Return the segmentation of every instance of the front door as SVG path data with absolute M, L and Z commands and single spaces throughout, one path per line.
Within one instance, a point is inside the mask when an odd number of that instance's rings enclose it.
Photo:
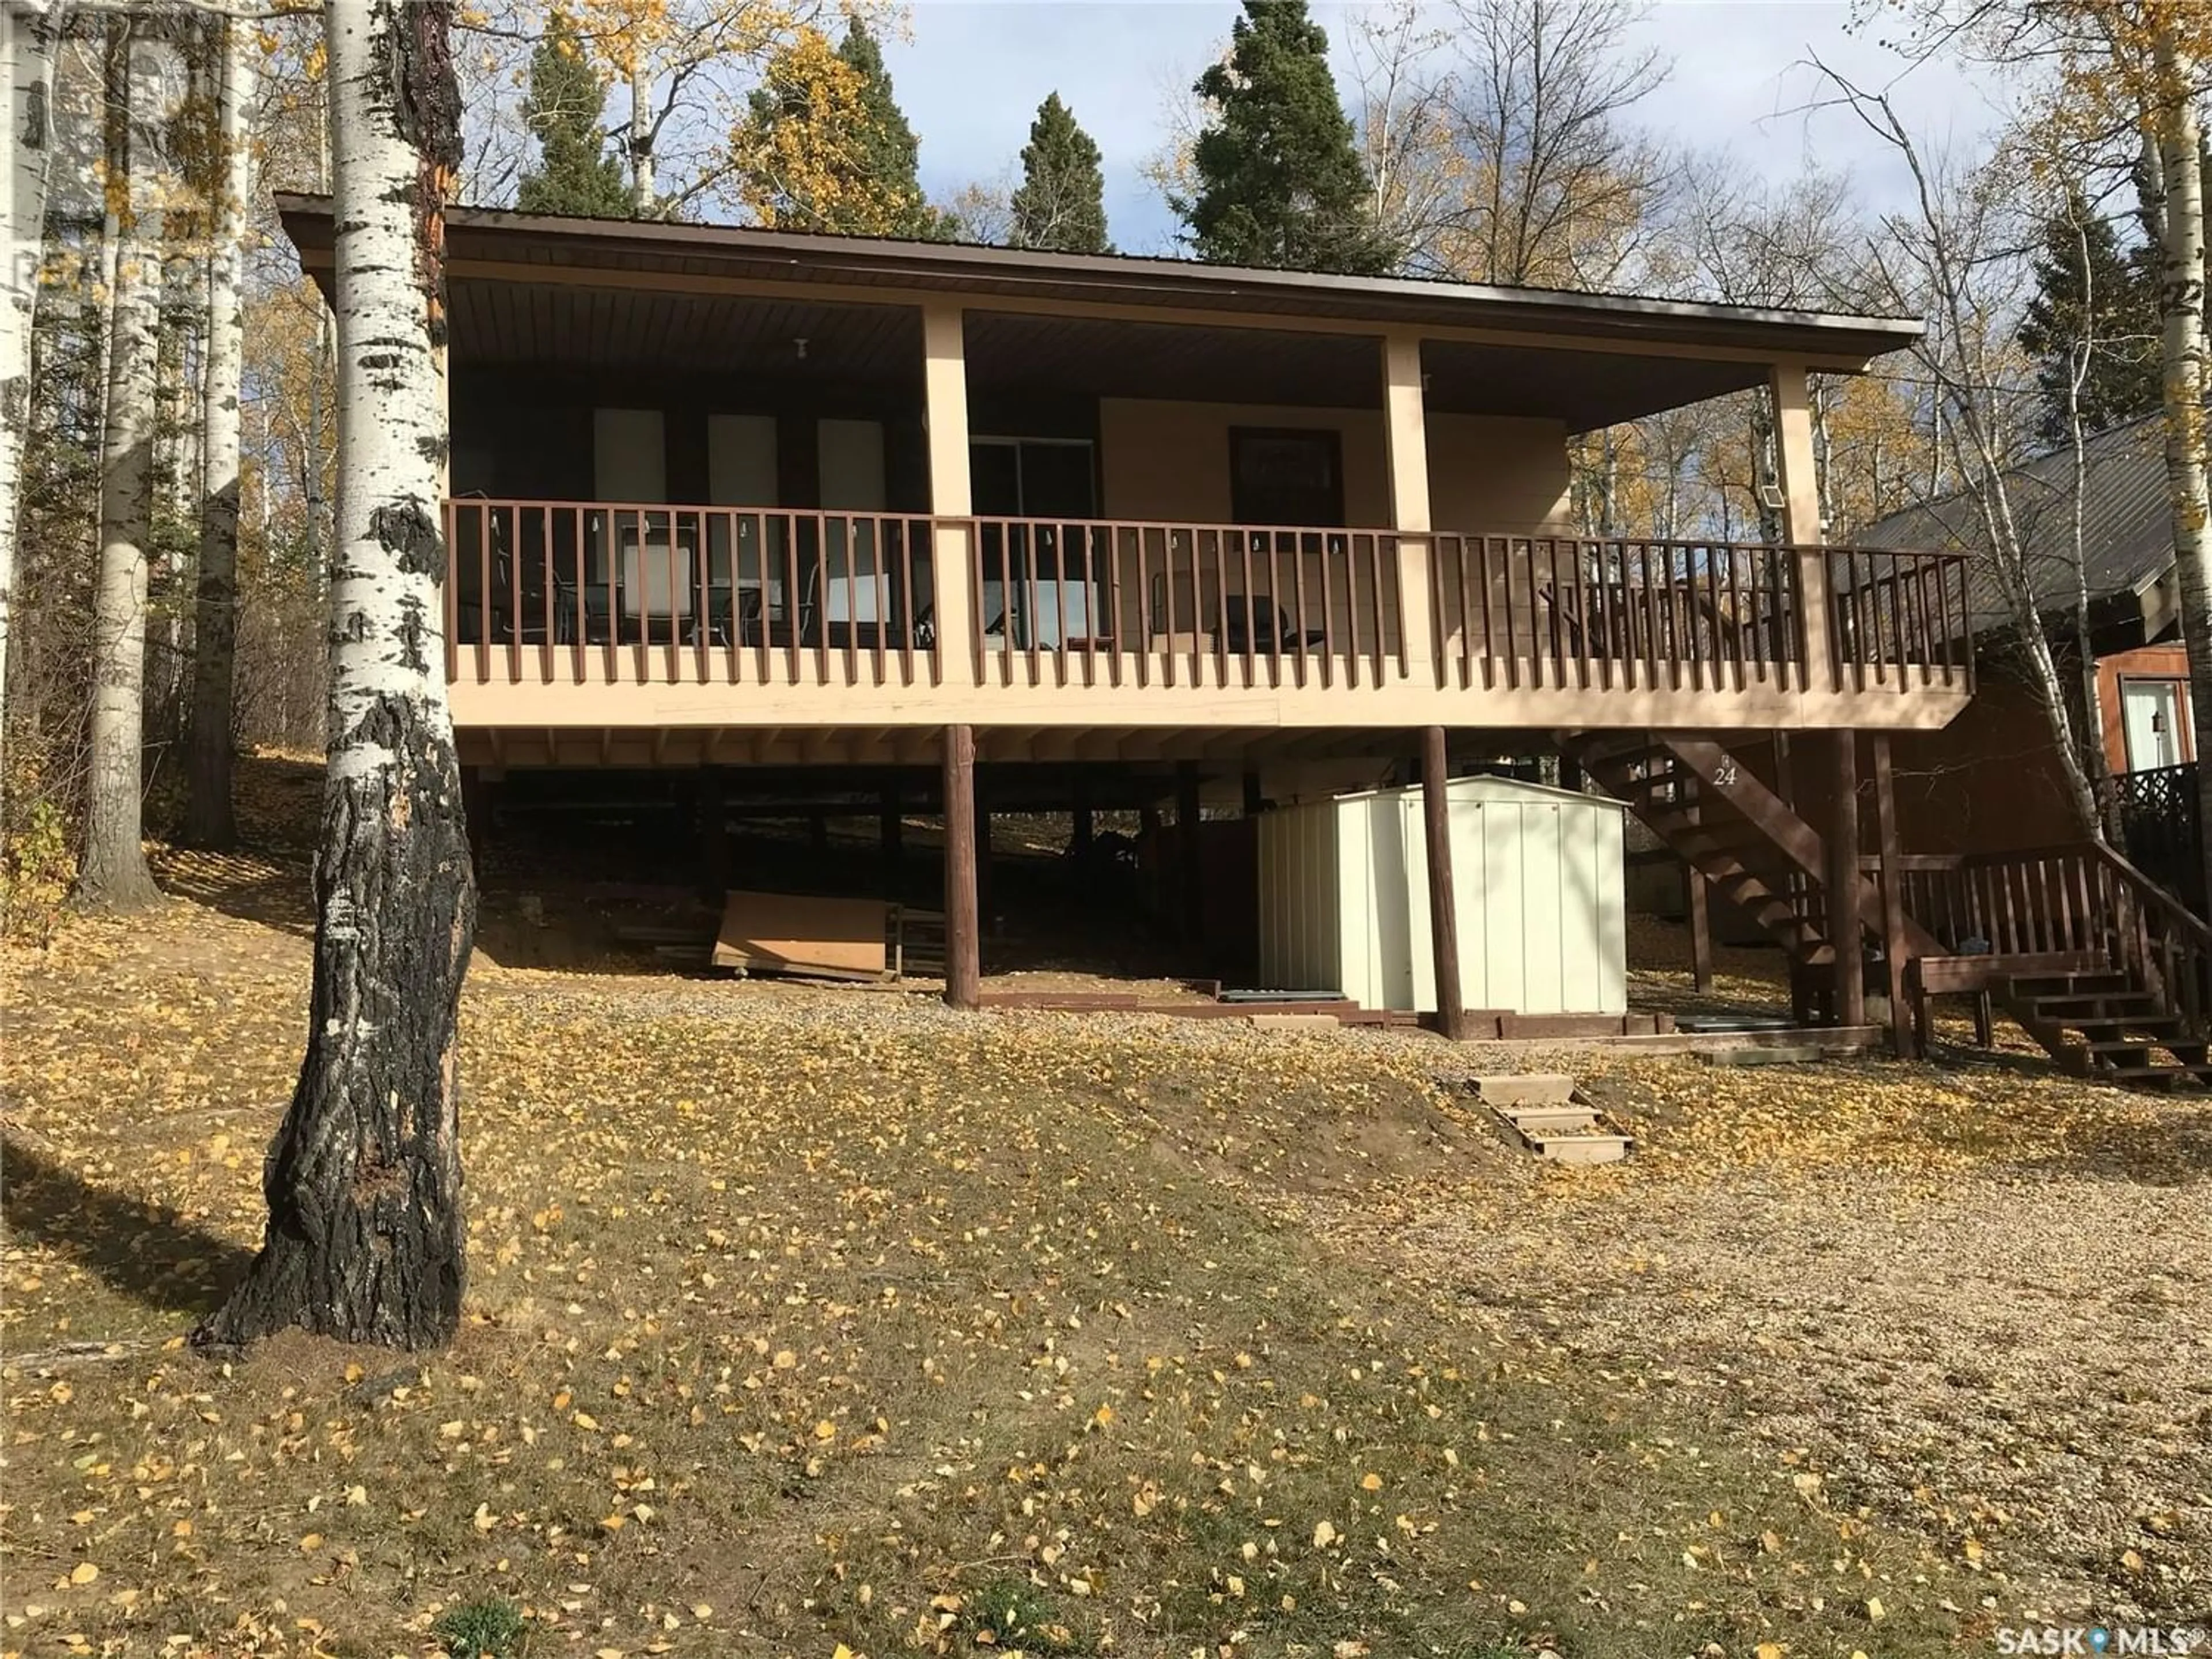
M 2170 679 L 2122 679 L 2121 696 L 2127 767 L 2131 773 L 2179 764 L 2190 757 L 2191 750 L 2185 738 L 2185 704 L 2182 696 L 2183 682 Z
M 971 485 L 974 507 L 980 516 L 1046 521 L 982 526 L 982 613 L 987 641 L 1053 648 L 1079 641 L 1097 641 L 1106 630 L 1091 544 L 1096 534 L 1086 523 L 1096 513 L 1094 451 L 1089 440 L 978 438 L 971 443 Z

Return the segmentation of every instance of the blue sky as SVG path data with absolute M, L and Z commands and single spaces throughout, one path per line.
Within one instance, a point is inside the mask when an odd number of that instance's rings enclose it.
M 1109 217 L 1116 244 L 1128 252 L 1167 252 L 1174 219 L 1139 173 L 1145 161 L 1163 148 L 1172 90 L 1192 81 L 1228 36 L 1235 0 L 916 0 L 908 40 L 886 42 L 886 58 L 900 100 L 921 138 L 923 181 L 932 195 L 1011 174 L 1036 104 L 1056 88 L 1104 151 Z M 1849 169 L 1874 204 L 1893 203 L 1903 182 L 1881 147 L 1844 112 L 1802 113 L 1815 88 L 1811 73 L 1797 66 L 1811 49 L 1846 73 L 1878 85 L 1897 75 L 1901 62 L 1874 40 L 1880 27 L 1849 32 L 1852 7 L 1842 0 L 1659 0 L 1638 33 L 1674 62 L 1670 82 L 1638 109 L 1646 128 L 1702 149 L 1727 149 L 1769 177 L 1789 177 L 1812 155 L 1827 167 Z M 1988 93 L 1945 66 L 1917 69 L 1899 90 L 1899 109 L 1929 138 L 1972 137 L 1995 124 Z M 1315 15 L 1330 33 L 1340 86 L 1351 84 L 1343 46 L 1351 6 L 1316 3 Z

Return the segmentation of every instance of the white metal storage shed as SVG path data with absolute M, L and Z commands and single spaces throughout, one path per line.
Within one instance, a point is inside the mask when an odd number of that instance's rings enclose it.
M 1526 1013 L 1619 1014 L 1626 1012 L 1624 811 L 1617 801 L 1486 775 L 1454 780 L 1447 787 L 1462 988 L 1467 1007 Z M 1267 813 L 1258 818 L 1259 966 L 1263 984 L 1283 989 L 1335 989 L 1366 1008 L 1436 1011 L 1422 790 L 1419 786 L 1356 793 Z

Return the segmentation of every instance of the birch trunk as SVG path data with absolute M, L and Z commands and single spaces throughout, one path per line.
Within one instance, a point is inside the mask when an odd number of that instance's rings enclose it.
M 445 1343 L 457 1328 L 463 1292 L 465 1230 L 458 1139 L 457 1012 L 477 908 L 443 672 L 441 499 L 448 438 L 443 375 L 443 202 L 459 159 L 458 96 L 449 53 L 450 0 L 334 0 L 325 11 L 331 114 L 340 403 L 336 526 L 330 582 L 329 758 L 315 888 L 318 908 L 308 1044 L 296 1089 L 264 1168 L 269 1218 L 263 1244 L 246 1277 L 195 1337 L 201 1343 L 241 1344 L 295 1324 L 337 1339 L 416 1347 Z
M 631 104 L 629 147 L 632 170 L 632 208 L 636 218 L 655 217 L 657 204 L 652 122 L 651 81 L 641 58 L 633 58 L 629 77 Z
M 236 562 L 240 516 L 240 400 L 242 371 L 244 239 L 252 170 L 246 128 L 253 91 L 252 41 L 242 21 L 224 22 L 218 127 L 222 167 L 212 222 L 202 423 L 198 574 L 196 595 L 186 838 L 198 846 L 227 848 L 236 839 L 232 796 L 232 706 L 237 617 Z
M 154 164 L 161 80 L 155 52 L 126 34 L 122 42 L 125 105 L 119 112 L 124 172 L 107 186 L 112 210 L 115 268 L 110 295 L 105 428 L 102 441 L 100 533 L 94 604 L 88 793 L 84 845 L 75 896 L 84 907 L 121 911 L 142 908 L 159 898 L 142 851 L 142 808 L 148 565 L 161 262 L 161 224 Z
M 32 346 L 44 248 L 44 227 L 52 150 L 52 99 L 56 56 L 58 14 L 47 0 L 0 0 L 0 129 L 9 137 L 6 242 L 0 247 L 5 295 L 0 295 L 0 759 L 4 759 L 9 635 L 24 434 L 30 417 Z
M 2156 220 L 2162 261 L 2160 295 L 2166 465 L 2184 634 L 2190 665 L 2191 711 L 2196 732 L 2212 732 L 2212 508 L 2207 491 L 2203 303 L 2205 283 L 2201 136 L 2192 92 L 2197 67 L 2178 38 L 2179 24 L 2169 20 L 2154 36 L 2154 106 L 2145 112 L 2156 143 L 2160 201 Z M 2212 892 L 2212 763 L 2197 768 L 2200 851 L 2205 870 L 2205 892 Z

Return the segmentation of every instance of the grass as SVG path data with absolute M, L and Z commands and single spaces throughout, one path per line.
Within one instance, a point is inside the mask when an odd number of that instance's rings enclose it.
M 953 1017 L 876 997 L 479 971 L 465 1003 L 462 1059 L 472 1273 L 465 1328 L 449 1352 L 407 1358 L 282 1337 L 222 1367 L 184 1352 L 179 1336 L 240 1265 L 258 1228 L 258 1156 L 289 1087 L 306 988 L 304 942 L 255 920 L 182 903 L 141 927 L 76 927 L 44 956 L 9 957 L 6 1444 L 0 1456 L 7 1653 L 856 1654 L 1022 1650 L 1039 1654 L 1511 1656 L 1934 1656 L 1986 1638 L 1985 1585 L 1932 1535 L 1879 1511 L 1837 1505 L 1806 1449 L 1749 1435 L 1732 1408 L 1679 1385 L 1664 1351 L 1594 1362 L 1392 1261 L 1375 1231 L 1406 1193 L 1451 1181 L 1512 1206 L 1540 1201 L 1547 1181 L 1460 1115 L 1431 1085 L 1436 1046 L 1407 1039 L 1268 1039 L 1135 1021 Z
M 501 1597 L 491 1597 L 449 1607 L 433 1621 L 432 1633 L 454 1659 L 511 1659 L 518 1651 L 526 1629 L 521 1610 L 514 1602 Z

